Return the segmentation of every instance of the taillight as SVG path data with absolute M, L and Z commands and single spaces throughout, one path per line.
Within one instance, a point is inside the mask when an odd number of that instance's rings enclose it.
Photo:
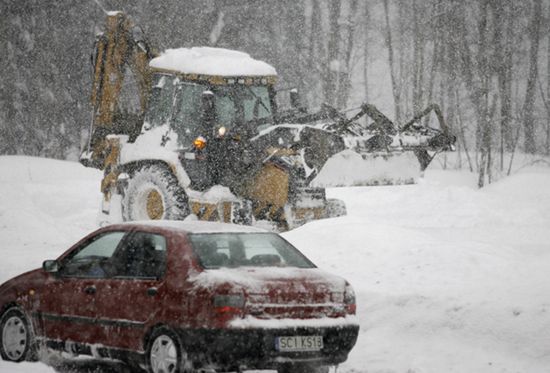
M 347 284 L 345 289 L 344 296 L 344 303 L 346 308 L 346 312 L 349 314 L 355 314 L 356 312 L 356 298 L 355 293 L 351 285 Z
M 242 315 L 245 301 L 243 294 L 227 294 L 225 295 L 214 295 L 213 300 L 214 312 L 222 319 L 228 320 L 232 318 L 237 315 Z

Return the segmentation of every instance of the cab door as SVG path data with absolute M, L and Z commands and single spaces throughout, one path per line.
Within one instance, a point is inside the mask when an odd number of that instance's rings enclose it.
M 44 330 L 44 334 L 47 339 L 59 341 L 68 341 L 87 344 L 101 343 L 103 338 L 101 328 L 97 321 L 100 316 L 97 311 L 96 302 L 97 290 L 110 274 L 112 256 L 121 242 L 126 232 L 117 231 L 100 233 L 75 249 L 61 261 L 58 273 L 50 274 L 40 296 L 40 304 L 39 313 Z
M 166 271 L 167 249 L 166 239 L 163 235 L 137 231 L 133 231 L 124 241 L 112 258 L 117 270 L 112 277 L 101 283 L 97 290 L 95 301 L 97 312 L 105 317 L 101 321 L 102 333 L 105 337 L 104 345 L 121 349 L 143 351 L 143 339 L 147 323 L 153 319 L 162 305 L 161 301 L 163 293 L 165 292 L 164 277 Z

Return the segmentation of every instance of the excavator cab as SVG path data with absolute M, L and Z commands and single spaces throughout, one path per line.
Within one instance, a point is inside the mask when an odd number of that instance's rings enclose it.
M 207 81 L 200 81 L 184 80 L 176 75 L 154 74 L 149 105 L 149 109 L 145 117 L 145 125 L 152 127 L 167 124 L 176 132 L 181 146 L 185 148 L 193 145 L 195 139 L 201 136 L 207 140 L 228 134 L 249 137 L 258 132 L 258 127 L 272 124 L 275 110 L 273 103 L 273 88 L 267 84 L 267 80 L 262 84 L 248 85 L 244 84 L 245 79 L 227 79 L 227 84 L 212 84 Z

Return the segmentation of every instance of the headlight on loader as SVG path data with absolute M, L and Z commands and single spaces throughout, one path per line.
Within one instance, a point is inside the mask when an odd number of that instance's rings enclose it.
M 199 150 L 201 150 L 205 148 L 206 146 L 206 140 L 204 137 L 200 136 L 193 141 L 193 143 L 194 147 Z

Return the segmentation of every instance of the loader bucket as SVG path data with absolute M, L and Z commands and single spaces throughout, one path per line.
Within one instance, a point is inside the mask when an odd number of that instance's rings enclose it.
M 386 153 L 366 153 L 360 154 L 351 150 L 345 150 L 335 155 L 329 159 L 319 174 L 312 182 L 311 186 L 322 187 L 361 186 L 390 185 L 413 184 L 417 182 L 421 174 L 421 172 L 418 160 L 414 153 L 409 151 Z

